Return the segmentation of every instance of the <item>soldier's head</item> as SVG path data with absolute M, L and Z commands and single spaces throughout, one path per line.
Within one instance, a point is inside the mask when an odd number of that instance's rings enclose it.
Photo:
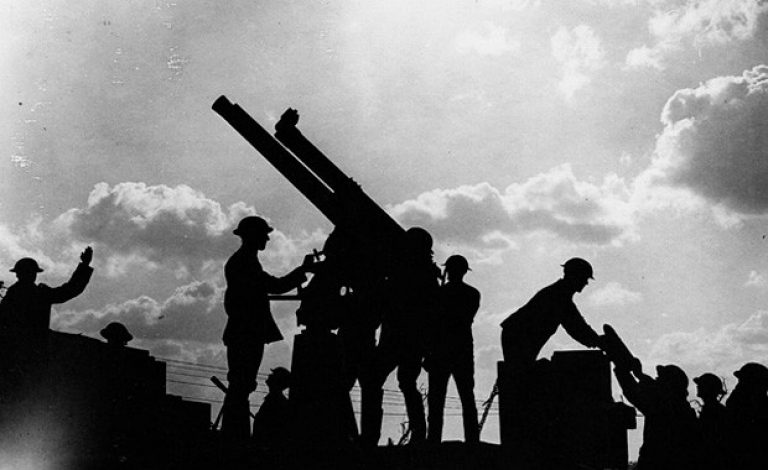
M 660 365 L 656 367 L 657 375 L 657 383 L 661 386 L 663 390 L 671 396 L 685 399 L 688 394 L 689 379 L 683 370 L 679 367 L 670 363 L 669 365 Z
M 244 244 L 254 245 L 257 249 L 261 250 L 265 248 L 266 244 L 269 239 L 269 233 L 273 231 L 273 229 L 263 218 L 256 216 L 249 216 L 242 219 L 233 233 L 241 238 Z
M 564 272 L 563 279 L 567 281 L 572 287 L 575 292 L 581 292 L 586 285 L 588 284 L 590 279 L 594 279 L 593 274 L 593 269 L 590 263 L 581 258 L 571 258 L 562 265 Z
M 14 266 L 10 271 L 15 273 L 19 281 L 24 283 L 29 282 L 35 283 L 38 273 L 43 272 L 34 258 L 22 258 L 16 262 Z
M 266 384 L 270 391 L 281 392 L 286 389 L 290 387 L 290 372 L 286 368 L 282 367 L 279 367 L 272 369 L 270 374 L 266 380 Z
M 426 255 L 431 257 L 432 253 L 433 239 L 431 235 L 424 229 L 420 227 L 412 227 L 406 231 L 406 238 L 407 248 L 413 255 L 421 257 Z
M 694 382 L 697 388 L 697 396 L 706 402 L 711 401 L 719 401 L 724 396 L 726 392 L 724 384 L 722 380 L 714 374 L 710 373 L 706 373 L 693 379 Z
M 741 389 L 746 388 L 754 390 L 760 393 L 765 394 L 768 389 L 768 368 L 760 363 L 750 362 L 741 367 L 738 371 L 734 372 L 734 376 L 738 379 L 738 384 Z
M 452 255 L 447 259 L 443 265 L 445 268 L 445 272 L 449 280 L 461 280 L 466 273 L 470 270 L 467 259 L 460 255 Z

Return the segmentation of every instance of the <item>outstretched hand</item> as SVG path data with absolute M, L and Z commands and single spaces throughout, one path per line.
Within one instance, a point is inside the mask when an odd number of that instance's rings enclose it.
M 83 251 L 80 256 L 80 259 L 83 264 L 87 266 L 91 263 L 93 256 L 93 251 L 92 247 L 88 246 Z

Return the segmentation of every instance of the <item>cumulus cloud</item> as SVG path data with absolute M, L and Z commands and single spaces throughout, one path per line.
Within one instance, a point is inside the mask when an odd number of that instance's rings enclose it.
M 712 203 L 734 213 L 760 215 L 768 211 L 768 137 L 768 66 L 760 65 L 737 76 L 730 76 L 714 78 L 693 89 L 678 90 L 665 104 L 661 117 L 664 128 L 657 141 L 654 159 L 651 166 L 638 180 L 689 190 Z
M 666 1 L 655 2 L 656 12 L 649 21 L 648 28 L 654 40 L 653 46 L 644 45 L 629 52 L 625 61 L 628 67 L 637 67 L 644 66 L 664 69 L 664 60 L 671 52 L 680 50 L 687 45 L 698 48 L 751 38 L 758 29 L 760 16 L 768 10 L 768 2 L 762 0 L 690 0 L 680 9 L 675 1 L 673 5 Z
M 624 306 L 632 303 L 636 303 L 642 300 L 642 294 L 632 291 L 624 287 L 618 282 L 612 281 L 595 291 L 590 295 L 589 299 L 593 306 Z
M 92 191 L 84 208 L 74 208 L 59 216 L 53 225 L 67 232 L 77 241 L 84 243 L 97 243 L 108 252 L 107 275 L 117 276 L 125 274 L 133 266 L 141 264 L 149 270 L 162 265 L 172 268 L 182 277 L 191 271 L 199 270 L 212 260 L 224 260 L 238 247 L 238 240 L 230 233 L 242 217 L 255 214 L 255 210 L 241 201 L 224 208 L 217 202 L 208 198 L 204 194 L 185 185 L 171 187 L 164 185 L 153 186 L 140 183 L 125 182 L 112 186 L 105 183 L 98 183 Z M 272 240 L 262 258 L 273 268 L 280 267 L 303 255 L 306 247 L 320 244 L 325 235 L 317 232 L 294 239 L 277 230 L 271 234 Z
M 502 191 L 487 183 L 448 189 L 436 189 L 390 208 L 390 213 L 406 226 L 424 226 L 438 239 L 456 244 L 494 249 L 506 249 L 513 245 L 511 235 L 544 231 L 576 243 L 595 244 L 619 243 L 632 235 L 632 211 L 626 201 L 628 197 L 626 185 L 617 177 L 609 176 L 599 185 L 577 180 L 570 166 L 566 164 L 531 178 L 522 184 L 512 184 Z
M 599 39 L 591 28 L 586 25 L 580 25 L 570 30 L 562 26 L 551 39 L 552 56 L 561 64 L 562 78 L 558 85 L 561 92 L 569 99 L 573 97 L 574 93 L 588 85 L 591 81 L 591 75 L 605 65 L 604 52 Z
M 488 22 L 483 33 L 472 31 L 466 31 L 460 34 L 456 40 L 456 48 L 460 53 L 474 52 L 480 55 L 487 56 L 499 56 L 506 53 L 517 54 L 520 49 L 520 42 L 516 39 L 509 38 L 507 29 Z
M 655 342 L 650 353 L 650 360 L 655 364 L 675 363 L 680 365 L 691 374 L 698 374 L 705 371 L 713 371 L 718 374 L 729 375 L 746 362 L 768 362 L 768 311 L 759 311 L 743 322 L 727 324 L 715 332 L 708 332 L 702 329 L 692 332 L 681 332 L 664 335 Z
M 125 182 L 111 187 L 105 183 L 98 183 L 89 195 L 86 208 L 72 209 L 61 215 L 56 223 L 66 227 L 76 239 L 93 243 L 100 243 L 115 253 L 123 255 L 139 254 L 154 262 L 176 261 L 191 264 L 208 259 L 223 257 L 237 245 L 228 232 L 242 216 L 253 214 L 254 210 L 242 203 L 237 203 L 224 210 L 219 203 L 207 198 L 201 193 L 185 185 L 171 187 L 163 185 L 151 186 L 141 183 Z
M 81 311 L 67 310 L 54 310 L 52 317 L 52 329 L 62 331 L 79 333 L 98 338 L 100 330 L 111 322 L 119 322 L 125 325 L 134 337 L 131 346 L 148 349 L 155 356 L 184 360 L 221 366 L 225 365 L 225 350 L 221 340 L 226 320 L 223 304 L 224 288 L 208 281 L 196 281 L 176 288 L 168 298 L 160 301 L 145 295 L 120 303 L 107 305 L 101 308 Z M 288 302 L 273 304 L 273 315 L 285 337 L 290 338 L 297 330 L 293 313 L 296 304 Z M 264 361 L 265 365 L 286 365 L 290 363 L 291 349 L 284 341 L 267 349 Z
M 111 304 L 96 310 L 77 311 L 65 310 L 54 314 L 52 318 L 52 328 L 96 334 L 109 323 L 115 321 L 123 323 L 136 338 L 151 340 L 189 341 L 205 343 L 219 342 L 226 316 L 223 310 L 223 288 L 218 287 L 209 282 L 194 282 L 177 288 L 172 295 L 162 302 L 147 296 L 142 296 L 117 304 Z
M 754 270 L 749 273 L 747 280 L 745 284 L 746 287 L 764 287 L 768 286 L 768 281 L 765 276 L 765 275 Z

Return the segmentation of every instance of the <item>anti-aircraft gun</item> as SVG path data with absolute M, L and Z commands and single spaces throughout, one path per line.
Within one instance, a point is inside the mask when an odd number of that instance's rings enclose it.
M 348 391 L 354 381 L 342 373 L 344 361 L 340 340 L 330 331 L 338 327 L 341 336 L 345 321 L 352 318 L 351 335 L 369 335 L 374 342 L 376 327 L 387 302 L 386 287 L 398 270 L 408 265 L 407 248 L 408 236 L 405 230 L 368 196 L 356 182 L 346 175 L 296 128 L 299 116 L 295 110 L 288 108 L 276 125 L 274 138 L 238 105 L 221 95 L 211 107 L 243 136 L 256 150 L 316 207 L 335 226 L 323 249 L 324 260 L 317 267 L 311 280 L 299 297 L 301 304 L 297 313 L 297 322 L 308 329 L 296 336 L 293 350 L 291 400 L 301 420 L 307 423 L 303 428 L 308 435 L 297 436 L 297 442 L 313 442 L 320 446 L 339 448 L 357 432 Z
M 405 252 L 405 230 L 363 191 L 359 184 L 345 174 L 296 128 L 299 116 L 295 110 L 288 108 L 276 125 L 276 133 L 273 137 L 238 105 L 230 102 L 225 96 L 220 96 L 211 107 L 230 124 L 276 169 L 314 205 L 336 227 L 329 240 L 332 250 L 324 249 L 326 258 L 336 256 L 341 258 L 338 263 L 344 267 L 344 282 L 352 282 L 364 289 L 368 286 L 381 285 L 404 260 L 397 256 Z M 299 323 L 310 325 L 315 321 L 325 322 L 313 317 L 314 313 L 307 312 L 317 300 L 317 289 L 312 286 L 324 283 L 322 273 L 312 281 L 302 296 L 304 315 L 299 312 Z

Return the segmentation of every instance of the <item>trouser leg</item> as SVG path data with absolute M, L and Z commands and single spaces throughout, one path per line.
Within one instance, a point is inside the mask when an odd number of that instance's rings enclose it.
M 417 380 L 421 370 L 421 356 L 417 353 L 412 353 L 403 357 L 398 367 L 398 381 L 400 390 L 403 394 L 409 421 L 409 426 L 411 434 L 410 442 L 415 443 L 424 441 L 426 437 L 426 422 L 424 406 L 422 396 L 417 387 Z
M 428 372 L 428 411 L 428 441 L 435 443 L 440 443 L 442 437 L 444 408 L 449 377 L 448 371 L 439 366 L 433 366 L 436 370 Z
M 227 350 L 228 371 L 227 378 L 229 383 L 223 406 L 222 427 L 222 433 L 229 440 L 246 442 L 250 435 L 250 417 L 249 394 L 256 389 L 256 378 L 263 355 L 264 344 L 230 345 Z
M 361 444 L 369 446 L 377 446 L 380 437 L 383 415 L 382 403 L 383 399 L 383 386 L 388 376 L 396 366 L 396 357 L 393 352 L 379 346 L 374 353 L 371 372 L 361 375 Z
M 455 381 L 462 406 L 462 411 L 465 442 L 470 443 L 475 443 L 479 442 L 478 415 L 474 392 L 474 361 L 471 352 L 463 355 L 458 359 L 452 372 Z

